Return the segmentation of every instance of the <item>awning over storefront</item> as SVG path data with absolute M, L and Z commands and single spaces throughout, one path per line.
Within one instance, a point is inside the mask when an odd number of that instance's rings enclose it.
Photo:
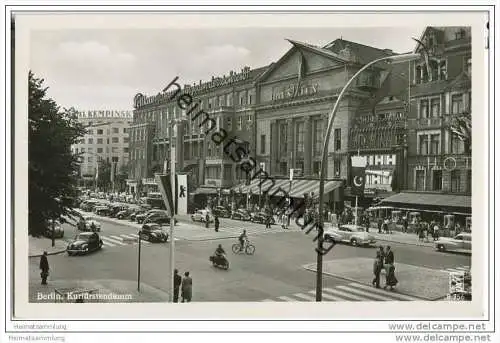
M 218 192 L 217 188 L 202 187 L 198 187 L 193 193 L 194 194 L 202 194 L 213 195 L 218 194 Z
M 244 184 L 238 185 L 232 188 L 236 193 L 246 194 L 250 192 L 253 194 L 259 194 L 261 190 L 263 193 L 267 191 L 268 194 L 278 196 L 284 196 L 289 195 L 294 198 L 303 198 L 304 193 L 311 194 L 313 191 L 316 198 L 319 194 L 319 180 L 293 180 L 290 186 L 290 181 L 286 179 L 277 179 L 273 180 L 269 179 L 262 183 L 261 187 L 259 187 L 260 180 L 256 179 L 251 182 L 249 186 Z M 324 193 L 326 194 L 337 188 L 342 186 L 342 181 L 325 181 Z
M 443 194 L 421 193 L 398 193 L 382 200 L 380 205 L 384 206 L 390 205 L 394 206 L 401 205 L 406 205 L 414 208 L 423 207 L 427 207 L 440 208 L 444 210 L 449 209 L 459 209 L 469 213 L 471 212 L 471 196 L 459 195 Z

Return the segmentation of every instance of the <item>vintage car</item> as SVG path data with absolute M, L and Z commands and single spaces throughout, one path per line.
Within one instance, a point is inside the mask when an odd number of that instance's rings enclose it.
M 98 201 L 94 200 L 85 200 L 79 206 L 81 210 L 88 212 L 92 212 L 94 208 L 98 205 Z
M 150 224 L 144 224 L 138 234 L 141 240 L 144 240 L 150 242 L 167 242 L 169 237 L 167 233 L 163 231 L 160 225 L 152 223 L 148 223 Z
M 136 207 L 129 206 L 129 207 L 123 209 L 117 213 L 115 217 L 118 219 L 130 219 L 131 216 L 139 211 L 140 209 Z
M 69 243 L 66 250 L 69 256 L 76 255 L 81 255 L 89 253 L 98 250 L 102 248 L 103 242 L 100 238 L 98 233 L 93 232 L 83 232 L 85 233 L 80 233 L 75 236 L 74 240 Z
M 231 219 L 241 220 L 245 221 L 249 221 L 251 220 L 251 216 L 249 212 L 247 210 L 243 209 L 239 209 L 232 212 Z
M 466 253 L 471 253 L 472 247 L 472 240 L 471 242 L 472 235 L 469 233 L 461 233 L 452 238 L 448 237 L 441 237 L 435 242 L 435 246 L 437 250 L 443 252 L 448 251 L 452 251 Z
M 206 210 L 196 210 L 191 216 L 192 221 L 206 222 L 206 219 L 208 213 L 209 218 L 209 222 L 213 222 L 214 220 L 214 218 L 210 211 L 205 209 Z
M 231 215 L 231 211 L 225 207 L 221 206 L 214 207 L 213 214 L 223 218 L 229 218 Z
M 95 213 L 98 215 L 104 216 L 108 216 L 111 212 L 112 210 L 109 206 L 101 205 L 100 206 L 96 206 L 94 209 L 94 213 Z
M 92 217 L 88 216 L 83 216 L 85 217 L 81 217 L 81 218 L 77 225 L 77 229 L 81 231 L 89 231 L 100 232 L 101 230 L 101 223 L 96 220 Z
M 324 238 L 326 241 L 345 242 L 350 244 L 353 246 L 367 246 L 372 245 L 376 243 L 374 236 L 367 232 L 365 227 L 353 225 L 354 224 L 349 224 L 345 225 L 341 225 L 340 227 L 334 227 L 324 230 Z
M 53 238 L 51 237 L 58 238 L 63 238 L 64 236 L 64 230 L 61 225 L 57 220 L 56 220 L 53 227 L 52 222 L 52 220 L 49 220 L 47 224 L 47 228 L 44 233 L 44 236 L 48 238 Z
M 155 212 L 146 217 L 143 222 L 145 224 L 151 223 L 162 224 L 170 224 L 170 218 L 167 212 L 165 211 L 161 211 L 163 212 Z M 176 219 L 173 219 L 175 220 L 174 224 L 178 224 Z
M 266 220 L 269 216 L 271 225 L 275 225 L 275 221 L 274 217 L 264 212 L 254 212 L 256 213 L 251 213 L 251 221 L 257 223 L 266 223 Z
M 165 211 L 163 210 L 154 209 L 152 210 L 146 211 L 136 215 L 135 218 L 136 222 L 140 224 L 144 222 L 144 220 L 152 214 L 155 213 L 161 213 Z

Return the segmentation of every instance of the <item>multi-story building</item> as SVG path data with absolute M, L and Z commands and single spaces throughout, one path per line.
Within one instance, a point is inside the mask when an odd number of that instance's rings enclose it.
M 367 164 L 366 193 L 361 205 L 368 206 L 374 197 L 387 197 L 400 191 L 403 197 L 409 192 L 439 192 L 443 203 L 459 202 L 470 209 L 471 176 L 470 151 L 449 129 L 456 117 L 470 109 L 470 29 L 458 27 L 427 27 L 420 38 L 428 51 L 429 71 L 424 58 L 404 63 L 378 63 L 361 74 L 344 95 L 334 120 L 328 155 L 326 192 L 333 194 L 342 184 L 335 180 L 345 180 L 345 197 L 350 198 L 350 162 L 353 155 L 365 156 Z M 293 197 L 317 191 L 322 147 L 328 117 L 340 92 L 348 80 L 363 66 L 378 58 L 396 55 L 392 50 L 367 46 L 338 38 L 323 47 L 292 41 L 290 50 L 269 66 L 253 70 L 246 68 L 239 74 L 213 78 L 210 82 L 182 86 L 182 92 L 192 96 L 217 124 L 217 128 L 225 128 L 231 137 L 236 136 L 263 169 L 278 182 L 268 192 L 273 193 L 277 187 L 287 185 L 289 169 L 301 169 L 302 179 L 289 185 Z M 228 188 L 256 194 L 260 180 L 254 180 L 248 185 L 243 171 L 229 159 L 222 146 L 215 144 L 203 134 L 202 116 L 178 125 L 173 134 L 181 148 L 177 150 L 178 171 L 190 170 L 195 185 Z M 168 160 L 170 119 L 182 117 L 185 112 L 172 97 L 177 87 L 168 87 L 167 91 L 151 97 L 138 94 L 135 99 L 134 123 L 139 131 L 149 132 L 147 147 L 132 139 L 131 144 L 133 164 L 142 158 L 141 167 L 131 169 L 131 178 L 151 178 L 155 171 L 165 170 L 163 162 Z M 413 196 L 424 202 L 423 194 Z M 414 52 L 421 52 L 420 42 Z
M 122 167 L 127 167 L 129 160 L 129 137 L 128 128 L 132 121 L 132 111 L 123 111 L 113 110 L 99 111 L 90 110 L 78 112 L 78 119 L 84 126 L 87 130 L 86 134 L 82 137 L 78 143 L 72 146 L 72 153 L 78 153 L 82 157 L 80 175 L 85 179 L 94 179 L 98 168 L 98 164 L 101 159 L 115 165 L 114 170 L 118 172 Z

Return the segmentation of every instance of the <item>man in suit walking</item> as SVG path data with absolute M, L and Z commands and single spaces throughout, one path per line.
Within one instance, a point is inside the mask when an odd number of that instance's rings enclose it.
M 44 251 L 43 254 L 40 259 L 40 263 L 39 267 L 41 271 L 41 280 L 42 278 L 41 284 L 43 285 L 47 285 L 47 278 L 49 274 L 49 265 L 46 251 Z
M 177 303 L 179 298 L 179 294 L 180 288 L 182 281 L 182 277 L 178 274 L 178 270 L 176 268 L 174 271 L 174 279 L 173 277 L 174 289 L 173 302 Z

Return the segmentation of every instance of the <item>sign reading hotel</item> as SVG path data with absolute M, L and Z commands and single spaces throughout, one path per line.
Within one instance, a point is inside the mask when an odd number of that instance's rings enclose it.
M 292 98 L 298 96 L 312 95 L 317 94 L 319 88 L 319 84 L 307 85 L 303 85 L 299 86 L 295 84 L 291 85 L 281 88 L 273 89 L 272 98 L 273 101 L 278 100 Z

